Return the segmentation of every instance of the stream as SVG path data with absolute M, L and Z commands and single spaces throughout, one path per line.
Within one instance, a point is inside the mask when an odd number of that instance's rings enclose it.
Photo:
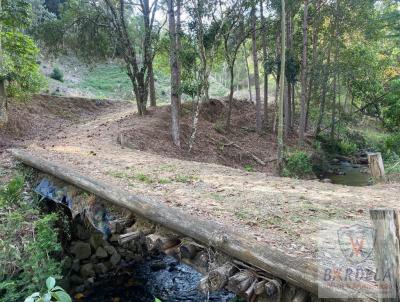
M 368 172 L 368 165 L 357 164 L 353 164 L 347 161 L 342 161 L 330 164 L 329 170 L 324 177 L 330 179 L 333 184 L 337 184 L 351 186 L 367 186 L 371 185 L 370 175 Z
M 200 292 L 197 288 L 202 275 L 187 265 L 180 263 L 172 257 L 163 255 L 157 255 L 143 263 L 136 264 L 126 267 L 123 272 L 117 276 L 101 281 L 93 287 L 91 291 L 85 294 L 85 298 L 74 301 L 97 302 L 154 302 L 156 297 L 163 302 L 192 301 L 205 301 L 226 302 L 235 300 L 234 294 L 224 290 L 210 294 L 208 298 Z

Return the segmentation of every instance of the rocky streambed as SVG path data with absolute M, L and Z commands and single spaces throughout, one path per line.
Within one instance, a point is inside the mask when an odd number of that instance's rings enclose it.
M 207 298 L 211 301 L 231 301 L 235 298 L 234 294 L 224 290 L 211 294 L 208 298 L 197 288 L 202 275 L 190 267 L 179 262 L 174 258 L 158 252 L 154 253 L 147 250 L 144 237 L 121 244 L 118 240 L 120 234 L 124 234 L 130 230 L 131 221 L 124 219 L 112 222 L 112 235 L 107 238 L 77 217 L 72 224 L 72 238 L 67 253 L 71 255 L 65 259 L 65 266 L 66 276 L 63 283 L 75 301 L 100 302 L 121 302 L 125 301 L 152 302 L 157 298 L 163 301 L 203 301 Z

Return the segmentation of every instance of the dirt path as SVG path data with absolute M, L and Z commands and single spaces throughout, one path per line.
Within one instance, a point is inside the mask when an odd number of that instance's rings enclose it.
M 115 112 L 111 112 L 87 122 L 66 127 L 62 133 L 39 142 L 32 142 L 26 147 L 43 157 L 65 164 L 83 173 L 133 192 L 156 197 L 172 207 L 178 207 L 189 213 L 222 223 L 259 241 L 281 249 L 288 253 L 308 257 L 315 257 L 317 244 L 315 239 L 319 230 L 323 229 L 326 220 L 343 220 L 348 223 L 364 221 L 368 223 L 368 208 L 381 206 L 398 207 L 398 194 L 400 190 L 398 185 L 382 185 L 371 187 L 348 187 L 322 183 L 315 181 L 306 181 L 268 176 L 262 173 L 250 173 L 218 165 L 193 162 L 163 157 L 152 154 L 121 147 L 117 142 L 118 134 L 128 129 L 123 120 L 137 117 L 130 108 L 124 108 Z

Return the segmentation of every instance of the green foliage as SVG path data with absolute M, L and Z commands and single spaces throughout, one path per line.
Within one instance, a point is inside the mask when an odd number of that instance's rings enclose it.
M 59 286 L 56 286 L 56 282 L 55 278 L 51 277 L 50 277 L 46 279 L 46 286 L 47 290 L 43 295 L 39 292 L 36 292 L 31 295 L 24 300 L 24 302 L 72 302 L 72 300 L 70 296 L 66 293 L 64 289 Z
M 244 169 L 248 172 L 254 172 L 254 167 L 252 165 L 248 164 L 247 163 L 244 167 Z
M 387 137 L 385 141 L 385 148 L 384 152 L 387 153 L 395 153 L 400 155 L 400 133 L 396 133 Z
M 391 131 L 399 131 L 400 129 L 400 77 L 392 81 L 391 80 L 389 91 L 385 97 L 383 102 L 384 104 L 383 115 L 384 123 L 387 129 Z
M 114 41 L 107 26 L 99 26 L 98 23 L 107 24 L 108 21 L 103 13 L 95 8 L 89 1 L 69 0 L 60 6 L 60 3 L 55 3 L 40 9 L 41 15 L 32 26 L 31 31 L 35 38 L 41 42 L 48 52 L 56 55 L 71 49 L 80 57 L 91 62 L 99 58 L 103 59 L 115 55 Z M 56 13 L 49 12 L 50 10 Z M 54 2 L 53 0 L 47 2 Z
M 340 140 L 338 143 L 339 150 L 340 154 L 347 155 L 352 155 L 357 152 L 358 148 L 357 144 L 354 142 L 346 138 L 347 139 Z
M 18 205 L 20 201 L 24 186 L 24 178 L 21 176 L 17 176 L 8 183 L 5 187 L 0 189 L 0 207 L 10 206 L 14 205 Z
M 312 165 L 311 158 L 309 154 L 303 151 L 294 151 L 286 158 L 285 165 L 283 171 L 283 176 L 288 177 L 299 178 L 303 178 L 309 176 L 312 172 Z
M 43 289 L 44 280 L 49 276 L 55 276 L 60 277 L 61 269 L 61 264 L 53 258 L 61 251 L 61 246 L 58 240 L 58 234 L 55 224 L 58 219 L 56 214 L 41 215 L 39 211 L 33 204 L 23 200 L 22 196 L 24 184 L 23 178 L 17 177 L 8 184 L 1 190 L 0 207 L 0 301 L 20 301 L 30 293 L 40 291 Z
M 50 75 L 51 78 L 61 82 L 65 81 L 64 80 L 64 76 L 63 72 L 59 67 L 55 67 Z
M 19 0 L 15 1 L 3 1 L 3 9 L 0 20 L 3 28 L 0 34 L 0 38 L 2 42 L 3 51 L 2 55 L 4 64 L 0 67 L 0 77 L 7 79 L 9 84 L 7 88 L 8 94 L 13 97 L 25 97 L 29 94 L 38 92 L 41 87 L 45 85 L 44 78 L 41 74 L 37 62 L 38 50 L 33 40 L 25 34 L 26 27 L 29 25 L 31 13 L 31 6 L 29 1 Z

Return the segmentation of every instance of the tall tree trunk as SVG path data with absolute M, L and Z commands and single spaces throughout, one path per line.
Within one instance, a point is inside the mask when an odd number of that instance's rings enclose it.
M 234 87 L 234 64 L 233 64 L 229 66 L 230 80 L 230 90 L 229 97 L 228 110 L 226 127 L 227 131 L 230 131 L 231 123 L 232 105 L 233 101 Z
M 295 99 L 295 83 L 292 83 L 291 88 L 292 89 L 291 96 L 292 97 L 291 104 L 291 120 L 290 124 L 291 126 L 291 130 L 293 130 L 295 121 L 296 108 Z
M 176 37 L 177 49 L 178 61 L 177 59 L 178 67 L 178 79 L 179 87 L 181 87 L 181 72 L 182 74 L 181 67 L 181 50 L 182 46 L 181 41 L 182 30 L 181 19 L 181 10 L 182 0 L 177 0 L 176 19 L 176 25 L 177 33 Z M 178 96 L 179 110 L 180 115 L 181 113 L 182 93 L 180 89 Z
M 312 91 L 314 87 L 315 75 L 315 67 L 317 60 L 317 42 L 318 44 L 317 25 L 315 21 L 314 20 L 313 28 L 312 45 L 313 43 L 312 50 L 312 62 L 310 70 L 310 75 L 307 100 L 307 104 L 305 122 L 305 131 L 308 129 L 309 119 L 310 102 L 312 97 Z
M 0 74 L 0 128 L 4 126 L 7 122 L 8 121 L 7 104 L 7 100 L 5 83 L 5 79 Z M 1 35 L 0 37 L 0 66 L 3 66 L 3 59 L 2 46 Z M 0 0 L 0 15 L 2 12 L 2 0 Z M 2 31 L 2 27 L 0 22 L 0 34 Z
M 320 105 L 320 109 L 319 116 L 317 122 L 315 136 L 317 136 L 320 134 L 321 130 L 322 123 L 325 112 L 326 98 L 328 86 L 328 82 L 330 73 L 331 51 L 332 46 L 333 34 L 333 30 L 331 30 L 331 41 L 328 42 L 327 60 L 325 65 L 324 67 L 324 71 L 322 87 L 322 97 Z M 332 29 L 335 28 L 331 24 Z
M 264 87 L 263 91 L 264 99 L 263 101 L 264 105 L 264 126 L 265 130 L 267 130 L 268 124 L 268 70 L 267 65 L 268 59 L 267 40 L 266 42 L 267 30 L 267 24 L 266 19 L 264 15 L 263 4 L 263 0 L 260 0 L 260 12 L 262 27 L 261 34 L 261 38 L 263 54 L 264 79 Z M 266 0 L 267 4 L 268 6 L 268 0 L 267 2 Z
M 335 15 L 335 35 L 334 66 L 334 81 L 333 86 L 332 107 L 332 115 L 331 128 L 330 137 L 333 142 L 335 135 L 336 113 L 336 107 L 337 85 L 338 71 L 337 67 L 338 53 L 338 48 L 339 44 L 338 43 L 339 33 L 338 26 L 339 26 L 338 22 L 338 18 L 339 0 L 336 0 Z
M 285 0 L 281 0 L 281 14 L 282 12 L 281 19 L 281 52 L 280 85 L 279 106 L 278 104 L 279 109 L 278 122 L 278 131 L 277 140 L 278 146 L 277 150 L 278 166 L 278 170 L 281 175 L 283 168 L 283 150 L 284 146 L 283 135 L 283 108 L 284 98 L 285 76 L 286 54 L 286 42 L 285 37 L 286 39 L 285 4 Z
M 306 104 L 308 101 L 306 100 L 307 92 L 307 72 L 308 68 L 307 61 L 307 57 L 308 25 L 308 0 L 305 0 L 304 5 L 303 29 L 303 44 L 301 70 L 301 110 L 300 114 L 299 135 L 299 144 L 302 145 L 304 144 L 304 140 L 306 127 Z
M 169 29 L 170 41 L 170 56 L 171 78 L 171 112 L 172 124 L 171 131 L 173 142 L 175 146 L 180 147 L 180 136 L 179 113 L 179 93 L 180 89 L 179 84 L 179 73 L 177 48 L 176 27 L 174 12 L 174 0 L 167 0 L 168 8 Z
M 292 121 L 291 112 L 292 107 L 291 105 L 292 97 L 291 80 L 290 82 L 288 78 L 286 78 L 286 82 L 284 98 L 284 120 L 285 118 L 284 125 L 284 134 L 287 138 L 291 130 L 291 119 Z M 291 35 L 291 16 L 290 9 L 288 9 L 286 13 L 286 33 L 287 49 L 289 52 L 290 55 L 291 53 L 292 42 Z M 285 70 L 286 68 L 286 62 L 285 64 Z M 286 77 L 288 76 L 287 74 Z
M 260 91 L 259 74 L 258 61 L 257 46 L 256 23 L 256 9 L 254 4 L 251 10 L 251 11 L 252 43 L 252 53 L 254 68 L 255 93 L 256 103 L 256 132 L 259 134 L 263 133 L 262 132 L 262 124 L 261 101 Z
M 275 82 L 275 86 L 274 107 L 274 120 L 272 132 L 277 133 L 278 116 L 279 114 L 278 105 L 279 99 L 278 101 L 279 89 L 279 85 L 280 79 L 279 74 L 280 76 L 279 70 L 277 70 Z M 280 32 L 278 31 L 276 32 L 275 47 L 275 56 L 277 62 L 281 55 L 280 50 Z
M 156 102 L 155 81 L 154 76 L 153 66 L 153 62 L 150 62 L 149 65 L 148 69 L 149 77 L 149 90 L 150 106 L 154 106 L 155 107 L 157 105 Z
M 253 101 L 251 85 L 251 80 L 249 67 L 248 60 L 248 55 L 246 50 L 246 46 L 244 45 L 243 49 L 245 64 L 247 75 L 247 80 L 249 96 L 251 102 Z
M 289 136 L 291 125 L 291 98 L 292 100 L 291 94 L 292 90 L 291 89 L 291 83 L 287 81 L 286 80 L 286 84 L 284 87 L 285 91 L 284 98 L 284 120 L 285 118 L 284 127 L 284 134 L 286 138 Z

